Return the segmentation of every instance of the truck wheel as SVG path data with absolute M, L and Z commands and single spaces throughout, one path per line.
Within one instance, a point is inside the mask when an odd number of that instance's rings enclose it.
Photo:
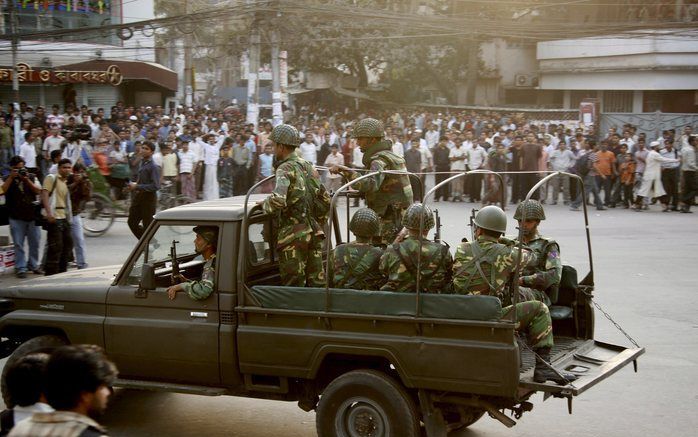
M 409 437 L 419 437 L 419 429 L 416 408 L 413 401 L 398 382 L 381 372 L 372 370 L 355 370 L 340 376 L 330 383 L 324 391 L 317 407 L 316 426 L 319 437 L 388 437 L 392 436 Z
M 15 363 L 22 357 L 30 353 L 45 352 L 49 353 L 56 348 L 69 343 L 62 337 L 54 335 L 45 335 L 43 336 L 35 337 L 28 340 L 17 347 L 7 360 L 3 369 L 0 381 L 0 387 L 4 403 L 6 404 L 7 408 L 13 408 L 14 405 L 7 391 L 6 382 L 6 377 L 7 369 Z

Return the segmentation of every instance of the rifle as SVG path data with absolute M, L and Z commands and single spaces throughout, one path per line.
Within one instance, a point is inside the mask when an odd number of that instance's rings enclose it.
M 469 217 L 469 225 L 471 229 L 471 238 L 474 242 L 475 240 L 475 227 L 474 220 L 476 213 L 480 210 L 473 208 Z
M 173 239 L 170 249 L 170 254 L 172 266 L 171 277 L 171 285 L 177 285 L 180 274 L 179 269 L 179 263 L 177 257 L 176 248 L 176 244 L 180 242 Z
M 439 242 L 441 242 L 441 222 L 439 213 L 437 209 L 434 210 L 435 222 L 436 228 L 434 237 L 434 241 Z

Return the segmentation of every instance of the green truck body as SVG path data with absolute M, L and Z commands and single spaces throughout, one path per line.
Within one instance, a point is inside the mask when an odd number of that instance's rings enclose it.
M 501 305 L 495 297 L 439 294 L 420 294 L 280 287 L 273 235 L 274 219 L 252 207 L 261 197 L 251 196 L 249 217 L 244 221 L 243 196 L 187 205 L 160 212 L 123 266 L 91 268 L 32 280 L 0 291 L 0 317 L 1 355 L 16 359 L 19 355 L 61 344 L 94 344 L 102 346 L 121 371 L 117 386 L 208 395 L 231 395 L 293 401 L 306 410 L 316 409 L 319 435 L 411 435 L 422 422 L 429 436 L 439 436 L 472 423 L 486 412 L 511 427 L 515 422 L 502 412 L 510 408 L 518 417 L 533 406 L 527 400 L 537 391 L 570 399 L 637 359 L 645 350 L 604 344 L 593 340 L 594 313 L 590 300 L 590 284 L 560 289 L 561 317 L 554 321 L 557 347 L 552 352 L 554 366 L 573 370 L 580 377 L 573 385 L 537 384 L 532 381 L 533 354 L 520 344 L 512 321 L 499 319 Z M 203 262 L 186 244 L 193 239 L 192 226 L 204 224 L 219 227 L 215 292 L 205 300 L 195 301 L 182 294 L 170 301 L 166 294 L 172 268 L 168 245 L 176 237 L 181 243 L 177 249 L 180 271 L 188 278 L 200 274 Z

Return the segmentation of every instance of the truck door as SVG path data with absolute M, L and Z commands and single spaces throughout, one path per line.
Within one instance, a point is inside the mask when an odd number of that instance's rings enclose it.
M 216 385 L 220 383 L 218 334 L 219 326 L 219 313 L 217 289 L 205 300 L 194 300 L 184 293 L 179 292 L 174 300 L 169 300 L 166 291 L 171 284 L 172 261 L 171 250 L 174 241 L 181 274 L 190 279 L 200 279 L 205 261 L 195 250 L 193 227 L 199 223 L 173 223 L 161 222 L 142 239 L 137 250 L 129 261 L 130 265 L 109 290 L 107 298 L 107 314 L 104 331 L 106 351 L 111 359 L 117 364 L 121 378 L 168 381 L 202 385 Z M 139 288 L 143 266 L 147 263 L 154 266 L 156 289 L 145 291 Z M 217 265 L 215 284 L 218 284 L 219 269 Z

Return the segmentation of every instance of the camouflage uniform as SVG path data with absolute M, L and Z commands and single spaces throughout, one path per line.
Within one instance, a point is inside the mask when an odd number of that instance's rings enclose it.
M 353 188 L 365 194 L 367 206 L 375 211 L 381 219 L 381 226 L 380 235 L 383 244 L 391 244 L 401 228 L 400 224 L 405 210 L 413 201 L 413 193 L 408 175 L 381 174 L 365 179 L 352 186 Z M 392 152 L 392 142 L 388 140 L 381 140 L 364 151 L 362 162 L 365 168 L 371 172 L 394 171 L 406 171 L 405 160 Z M 357 125 L 352 136 L 357 138 L 364 137 L 383 138 L 383 126 L 380 121 L 373 119 L 362 119 Z M 357 172 L 343 172 L 344 177 L 350 181 L 360 176 Z
M 476 255 L 471 242 L 461 243 L 456 250 L 453 268 L 454 274 L 453 283 L 455 292 L 466 294 L 476 294 L 493 295 L 499 298 L 503 305 L 511 305 L 511 298 L 508 286 L 516 261 L 518 250 L 500 243 L 495 238 L 482 234 L 477 240 L 477 246 L 482 254 L 478 259 L 485 277 L 478 271 L 475 261 Z M 536 261 L 534 253 L 522 250 L 522 268 Z M 490 268 L 494 265 L 495 269 Z
M 265 199 L 262 205 L 264 212 L 271 214 L 278 214 L 278 224 L 277 249 L 279 256 L 279 266 L 282 286 L 324 286 L 325 281 L 322 263 L 322 241 L 324 237 L 321 224 L 311 214 L 310 204 L 314 201 L 307 189 L 306 178 L 312 177 L 314 170 L 312 164 L 301 158 L 294 151 L 284 160 L 279 163 L 276 172 L 276 185 L 270 196 Z
M 355 289 L 378 290 L 385 281 L 379 270 L 379 263 L 383 251 L 371 244 L 371 239 L 379 233 L 380 221 L 376 213 L 369 208 L 361 208 L 353 214 L 349 227 L 350 231 L 355 234 L 357 238 L 354 242 L 338 245 L 332 253 L 328 264 L 330 280 L 334 287 Z
M 536 233 L 525 246 L 537 255 L 537 263 L 527 266 L 523 271 L 521 277 L 522 285 L 521 290 L 526 299 L 542 301 L 547 305 L 551 303 L 547 292 L 559 286 L 561 280 L 562 268 L 559 245 L 553 240 Z M 545 213 L 543 207 L 538 201 L 530 200 L 519 203 L 513 219 L 519 220 L 523 218 L 537 220 L 545 220 Z M 517 243 L 517 238 L 511 238 Z
M 515 310 L 517 328 L 527 331 L 529 341 L 533 348 L 544 348 L 553 346 L 552 324 L 547 305 L 540 302 L 532 301 L 518 303 L 515 307 L 511 304 L 511 300 L 507 288 L 516 264 L 518 249 L 501 244 L 493 237 L 482 235 L 477 238 L 477 245 L 482 253 L 479 257 L 481 274 L 476 265 L 476 257 L 472 243 L 461 243 L 457 248 L 453 267 L 454 273 L 454 292 L 462 294 L 470 294 L 497 295 L 505 306 L 502 310 L 502 318 L 510 317 Z M 521 266 L 525 266 L 536 262 L 535 254 L 523 250 Z
M 416 292 L 416 274 L 420 242 L 418 237 L 409 236 L 402 242 L 388 246 L 380 261 L 380 270 L 387 278 L 387 282 L 382 286 L 381 290 L 409 292 Z M 422 244 L 421 256 L 419 260 L 420 268 L 420 288 L 422 292 L 441 293 L 449 292 L 453 261 L 448 246 L 444 244 L 423 239 Z
M 336 288 L 343 288 L 365 290 L 378 290 L 385 283 L 385 279 L 379 270 L 379 264 L 383 250 L 374 246 L 369 242 L 355 242 L 340 244 L 333 250 L 329 269 L 332 286 Z
M 204 265 L 201 279 L 198 281 L 188 281 L 181 284 L 182 289 L 192 300 L 203 300 L 209 297 L 214 290 L 215 280 L 215 261 L 216 257 L 215 254 L 210 258 L 208 259 Z
M 523 270 L 521 278 L 523 287 L 521 289 L 523 294 L 533 300 L 538 300 L 550 305 L 550 300 L 546 291 L 552 288 L 559 287 L 562 273 L 562 264 L 560 256 L 559 246 L 554 240 L 541 236 L 537 234 L 526 246 L 537 255 L 538 262 L 534 265 L 528 266 Z

